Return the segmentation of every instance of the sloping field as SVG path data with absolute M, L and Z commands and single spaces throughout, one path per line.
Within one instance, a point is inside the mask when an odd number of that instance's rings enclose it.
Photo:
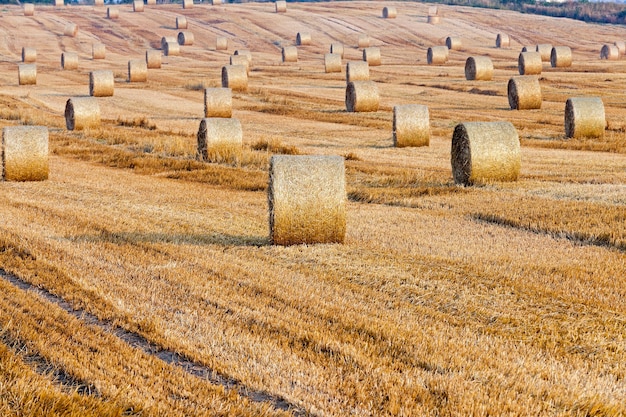
M 42 182 L 0 182 L 0 413 L 4 416 L 58 415 L 69 416 L 313 415 L 404 416 L 625 416 L 626 408 L 626 60 L 600 61 L 600 46 L 626 39 L 626 28 L 483 9 L 440 6 L 442 24 L 427 24 L 428 3 L 355 1 L 305 4 L 289 3 L 287 13 L 276 14 L 272 3 L 179 6 L 174 4 L 147 6 L 144 13 L 133 13 L 131 5 L 120 5 L 120 19 L 107 20 L 105 6 L 37 7 L 33 17 L 25 17 L 18 6 L 3 6 L 0 16 L 0 127 L 21 124 L 46 125 L 50 130 L 50 179 Z M 347 234 L 345 244 L 269 246 L 267 203 L 268 160 L 272 153 L 345 155 L 348 193 Z M 453 183 L 450 165 L 451 133 L 458 122 L 510 120 L 518 130 L 523 148 L 520 181 L 463 188 Z M 196 161 L 196 134 L 203 111 L 203 88 L 221 86 L 221 69 L 236 49 L 249 49 L 253 55 L 247 93 L 233 93 L 233 116 L 242 122 L 245 150 L 236 164 L 213 164 Z M 380 92 L 380 111 L 370 113 L 345 112 L 345 73 L 325 74 L 323 57 L 332 41 L 346 46 L 345 61 L 362 59 L 356 40 L 364 32 L 381 48 L 383 66 L 369 68 Z M 543 92 L 542 110 L 510 111 L 505 90 L 522 46 L 542 43 L 572 47 L 573 67 L 555 70 L 545 64 L 540 79 Z M 103 119 L 102 128 L 68 133 L 62 113 L 68 97 L 88 95 L 88 72 L 97 68 L 114 70 L 115 96 L 98 99 Z M 608 125 L 603 139 L 564 139 L 564 101 L 574 96 L 602 96 Z M 393 148 L 391 135 L 393 105 L 414 103 L 429 105 L 432 135 L 429 148 Z M 181 47 L 181 56 L 163 56 L 163 68 L 149 70 L 147 83 L 127 83 L 127 62 L 160 45 L 161 36 L 176 36 L 175 18 L 186 15 L 195 44 Z M 23 45 L 37 48 L 37 86 L 17 86 L 17 67 Z M 490 55 L 495 67 L 493 81 L 465 81 L 464 60 L 479 55 Z M 464 44 L 443 66 L 426 65 L 427 47 L 444 44 L 447 36 L 459 36 Z M 312 45 L 300 47 L 297 63 L 281 63 L 281 46 L 294 45 L 297 32 L 311 32 Z M 60 68 L 61 52 L 78 52 L 79 70 Z M 106 44 L 106 59 L 91 60 L 92 43 Z M 509 33 L 511 48 L 495 49 L 496 34 Z M 397 7 L 397 19 L 382 19 L 382 5 Z M 229 51 L 215 51 L 217 36 L 229 38 Z M 79 26 L 77 37 L 62 36 L 69 21 Z

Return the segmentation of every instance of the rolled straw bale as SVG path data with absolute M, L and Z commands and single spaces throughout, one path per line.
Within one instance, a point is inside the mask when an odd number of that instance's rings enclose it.
M 144 4 L 143 0 L 134 0 L 133 3 L 133 12 L 144 12 Z
M 230 65 L 241 65 L 245 66 L 246 70 L 246 72 L 249 76 L 250 66 L 249 61 L 245 55 L 231 55 L 230 58 Z
M 378 111 L 379 105 L 379 95 L 378 88 L 375 82 L 371 81 L 351 81 L 347 83 L 345 98 L 346 108 L 348 112 L 373 112 Z
M 332 53 L 328 53 L 324 55 L 325 72 L 329 73 L 342 72 L 342 60 L 340 54 Z
M 368 35 L 366 34 L 359 34 L 358 39 L 358 48 L 365 48 L 370 46 L 370 39 Z
M 34 14 L 34 4 L 32 3 L 25 3 L 23 6 L 24 12 L 24 16 L 33 16 Z
M 222 67 L 222 87 L 229 88 L 233 91 L 240 91 L 245 92 L 248 88 L 248 78 L 245 66 L 239 65 L 227 65 Z
M 156 0 L 146 0 L 146 5 L 156 5 Z
M 105 59 L 106 53 L 106 48 L 105 44 L 99 43 L 96 43 L 92 44 L 92 59 Z
M 221 5 L 222 3 L 222 1 L 220 0 L 211 0 L 211 4 L 214 5 Z
M 74 97 L 67 100 L 65 108 L 65 117 L 67 130 L 81 130 L 87 128 L 92 128 L 99 127 L 101 122 L 100 108 L 99 107 L 98 100 L 94 97 Z
M 118 9 L 115 7 L 108 7 L 107 10 L 107 18 L 111 19 L 115 19 L 119 18 L 119 9 Z
M 572 55 L 571 48 L 567 46 L 554 46 L 551 51 L 551 59 L 550 57 L 551 66 L 556 68 L 569 67 L 572 65 Z
M 228 39 L 224 37 L 217 37 L 216 40 L 216 50 L 227 50 L 228 48 Z
M 397 147 L 406 147 L 429 146 L 430 132 L 429 111 L 427 106 L 415 104 L 394 106 L 393 111 L 393 144 Z
M 35 48 L 31 47 L 23 47 L 22 50 L 22 62 L 25 63 L 33 63 L 37 61 L 37 52 Z
M 605 44 L 601 49 L 600 58 L 603 59 L 611 60 L 615 60 L 619 59 L 619 50 L 616 45 L 611 45 Z
M 397 16 L 397 11 L 395 7 L 384 7 L 382 11 L 382 17 L 385 18 L 396 18 Z
M 102 97 L 113 96 L 114 92 L 114 76 L 113 71 L 109 70 L 98 70 L 89 72 L 89 86 L 90 96 L 95 97 Z
M 18 64 L 18 85 L 36 85 L 37 75 L 37 69 L 36 64 Z
M 430 6 L 428 10 L 428 16 L 437 16 L 439 15 L 439 11 L 437 6 Z
M 240 158 L 242 151 L 242 130 L 241 125 L 238 119 L 226 118 L 205 118 L 201 120 L 197 136 L 197 151 L 198 159 L 210 162 L 230 162 L 235 161 Z
M 222 118 L 228 118 L 232 117 L 232 90 L 229 88 L 206 88 L 204 91 L 204 117 L 209 118 L 213 118 L 217 117 Z
M 341 43 L 335 42 L 330 44 L 330 53 L 333 54 L 339 54 L 342 59 L 343 59 L 344 55 L 344 45 Z
M 252 55 L 250 50 L 244 49 L 239 49 L 234 51 L 234 55 L 241 55 L 246 56 L 249 62 L 253 61 L 252 60 Z
M 363 49 L 363 61 L 367 62 L 369 66 L 381 66 L 381 55 L 379 47 L 369 47 Z
M 78 27 L 76 24 L 72 23 L 67 23 L 64 29 L 64 35 L 67 36 L 74 37 L 77 35 L 78 31 Z
M 346 204 L 345 163 L 343 157 L 337 156 L 294 155 L 273 155 L 270 160 L 268 195 L 270 240 L 272 244 L 281 245 L 325 243 L 341 243 L 345 240 L 346 224 Z
M 550 62 L 550 57 L 552 48 L 552 44 L 540 44 L 536 45 L 536 52 L 539 52 L 541 56 L 542 62 Z
M 164 50 L 166 45 L 168 42 L 173 43 L 177 43 L 177 37 L 169 36 L 165 36 L 161 38 L 161 49 L 163 49 Z
M 183 0 L 182 3 L 183 9 L 192 9 L 193 7 L 193 0 Z
M 427 23 L 432 24 L 439 24 L 441 21 L 441 17 L 437 15 L 429 15 L 427 18 Z
M 78 69 L 78 54 L 73 52 L 63 52 L 61 55 L 61 65 L 62 69 L 67 70 L 73 70 Z
M 521 162 L 519 136 L 514 126 L 509 122 L 468 122 L 456 125 L 453 135 L 451 150 L 451 162 L 453 176 L 455 183 L 465 185 L 477 184 L 492 181 L 515 181 L 519 176 Z
M 446 45 L 449 50 L 460 50 L 462 47 L 462 42 L 460 38 L 456 37 L 447 37 L 446 40 Z
M 186 29 L 188 28 L 188 24 L 187 20 L 185 16 L 180 16 L 176 17 L 176 29 Z
M 58 7 L 64 6 L 64 0 L 54 0 L 54 4 L 57 8 Z
M 276 13 L 283 13 L 287 11 L 287 5 L 286 1 L 282 0 L 278 0 L 276 1 L 275 2 L 275 9 Z
M 511 78 L 508 83 L 507 90 L 509 104 L 511 109 L 516 110 L 541 109 L 542 99 L 541 89 L 538 78 L 533 76 L 517 76 Z
M 496 38 L 496 47 L 498 48 L 502 48 L 509 47 L 510 45 L 510 38 L 508 34 L 498 34 Z
M 162 62 L 162 55 L 161 51 L 157 50 L 147 50 L 146 53 L 146 65 L 148 69 L 157 69 L 161 68 Z
M 182 31 L 178 33 L 177 40 L 179 45 L 190 46 L 188 45 L 193 45 L 194 41 L 194 36 L 192 32 L 188 31 Z
M 429 65 L 433 64 L 435 65 L 439 64 L 443 64 L 447 61 L 448 57 L 448 48 L 445 46 L 435 46 L 433 47 L 429 47 L 427 53 L 427 62 Z
M 311 43 L 311 34 L 308 32 L 298 32 L 296 38 L 296 45 L 301 46 L 306 45 L 310 45 Z
M 466 60 L 465 69 L 465 75 L 467 80 L 483 80 L 487 81 L 492 79 L 493 75 L 493 64 L 490 58 L 486 56 L 479 56 L 477 57 L 470 57 Z
M 12 126 L 3 128 L 0 150 L 1 160 L 0 173 L 5 181 L 36 181 L 47 180 L 49 171 L 48 154 L 48 128 L 44 126 Z
M 346 65 L 346 82 L 357 81 L 369 81 L 370 77 L 369 72 L 369 66 L 366 62 L 362 61 L 349 61 Z
M 148 70 L 146 61 L 141 59 L 132 59 L 128 61 L 128 82 L 147 82 L 147 74 Z
M 298 50 L 296 46 L 286 46 L 284 47 L 283 47 L 281 52 L 282 58 L 282 62 L 297 62 L 298 58 Z
M 626 42 L 622 41 L 618 41 L 614 42 L 614 44 L 618 49 L 621 56 L 622 55 L 626 54 Z
M 541 56 L 539 52 L 520 52 L 518 59 L 518 70 L 520 75 L 536 75 L 541 74 L 543 65 L 542 63 Z
M 104 0 L 94 0 L 94 5 L 97 6 L 104 6 Z
M 163 49 L 163 55 L 168 56 L 176 56 L 180 55 L 180 48 L 179 44 L 175 41 L 173 42 L 167 42 L 165 43 L 165 47 Z
M 605 111 L 601 97 L 575 97 L 570 98 L 566 101 L 564 122 L 566 137 L 570 138 L 591 137 L 599 138 L 603 137 L 606 125 Z

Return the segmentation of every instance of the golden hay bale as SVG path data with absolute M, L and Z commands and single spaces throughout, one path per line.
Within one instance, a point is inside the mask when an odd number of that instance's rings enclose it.
M 243 92 L 247 91 L 248 87 L 248 78 L 245 66 L 239 65 L 227 65 L 222 67 L 222 87 L 229 88 L 233 91 L 239 91 Z
M 242 137 L 243 137 L 241 125 L 238 119 L 224 118 L 205 118 L 201 120 L 197 136 L 197 155 L 199 160 L 211 162 L 233 162 L 240 159 L 242 151 Z
M 168 42 L 173 43 L 177 43 L 177 37 L 169 36 L 165 36 L 161 38 L 161 49 L 164 50 Z
M 432 24 L 439 24 L 441 21 L 441 17 L 437 15 L 429 15 L 427 18 L 427 23 Z
M 622 41 L 618 41 L 614 42 L 614 44 L 618 49 L 619 50 L 619 54 L 622 55 L 626 54 L 626 42 Z
M 541 109 L 542 99 L 541 89 L 538 78 L 533 76 L 517 76 L 510 79 L 508 83 L 507 90 L 509 104 L 511 109 L 516 110 Z
M 572 55 L 571 48 L 567 46 L 554 46 L 551 51 L 551 56 L 550 58 L 551 66 L 556 68 L 569 67 L 572 65 Z
M 286 1 L 282 0 L 278 0 L 276 1 L 275 2 L 275 12 L 278 13 L 283 13 L 287 11 L 287 5 Z
M 36 64 L 18 64 L 18 85 L 36 85 L 37 75 L 37 69 Z
M 142 59 L 132 59 L 128 61 L 128 82 L 147 82 L 147 74 L 148 70 L 146 61 Z
M 382 11 L 382 17 L 385 18 L 396 18 L 397 16 L 397 11 L 395 7 L 384 7 Z
M 249 76 L 250 68 L 250 64 L 246 56 L 244 55 L 232 55 L 229 57 L 230 61 L 230 65 L 242 65 L 246 67 L 246 72 Z
M 536 52 L 539 52 L 541 56 L 542 62 L 549 62 L 552 48 L 552 44 L 539 44 L 537 45 L 536 46 Z
M 521 162 L 519 136 L 514 126 L 509 122 L 469 122 L 456 125 L 453 135 L 451 150 L 451 161 L 453 177 L 456 184 L 470 185 L 494 181 L 515 181 L 519 176 Z
M 143 0 L 134 0 L 133 3 L 133 12 L 144 12 L 144 4 Z
M 369 47 L 363 49 L 362 55 L 363 57 L 363 61 L 367 62 L 369 66 L 381 66 L 381 55 L 380 48 L 376 47 Z
M 221 5 L 222 3 L 222 1 L 220 0 L 211 0 L 211 4 L 214 5 Z
M 570 98 L 566 101 L 564 121 L 566 137 L 570 138 L 591 137 L 599 138 L 603 137 L 606 125 L 605 111 L 601 97 L 575 97 Z
M 78 69 L 78 54 L 74 52 L 63 52 L 61 55 L 61 65 L 62 69 L 67 70 L 74 70 Z
M 366 34 L 359 34 L 358 39 L 358 48 L 364 48 L 369 47 L 371 42 L 369 36 Z
M 34 14 L 34 4 L 32 3 L 25 3 L 23 6 L 24 12 L 24 16 L 33 16 Z
M 76 24 L 72 23 L 67 23 L 64 29 L 64 34 L 65 36 L 74 37 L 77 35 L 78 31 L 78 27 Z
M 325 73 L 333 73 L 342 71 L 342 60 L 340 54 L 331 53 L 324 54 Z
M 273 245 L 284 245 L 325 243 L 341 243 L 345 240 L 346 224 L 346 194 L 344 158 L 339 156 L 291 155 L 275 155 L 270 158 L 268 195 L 270 240 Z
M 23 47 L 22 50 L 22 62 L 25 63 L 33 63 L 37 61 L 37 52 L 35 48 L 31 47 Z
M 106 48 L 105 44 L 99 43 L 96 43 L 92 44 L 92 59 L 105 59 L 106 53 Z
M 409 147 L 428 146 L 430 139 L 430 132 L 429 111 L 426 105 L 410 104 L 408 105 L 402 105 L 394 106 L 393 111 L 393 144 L 397 147 Z
M 7 181 L 36 181 L 47 180 L 49 171 L 48 154 L 48 128 L 44 126 L 11 126 L 3 128 L 0 150 L 0 173 L 3 179 Z
M 232 117 L 232 90 L 229 88 L 206 88 L 204 91 L 204 118 L 228 118 Z
M 508 34 L 498 34 L 496 38 L 496 47 L 498 48 L 502 48 L 509 47 L 510 45 L 510 38 Z
M 611 60 L 615 60 L 619 59 L 619 50 L 616 45 L 611 45 L 605 44 L 601 49 L 600 58 L 603 59 Z
M 342 60 L 344 56 L 344 45 L 341 43 L 335 42 L 330 44 L 330 53 L 333 54 L 339 54 Z
M 86 128 L 95 128 L 100 126 L 101 122 L 100 108 L 97 99 L 93 97 L 74 97 L 67 100 L 65 108 L 65 118 L 67 130 L 82 130 Z
M 239 49 L 234 51 L 234 55 L 241 55 L 246 56 L 249 62 L 253 61 L 252 60 L 252 55 L 250 50 L 244 49 Z
M 228 39 L 224 37 L 217 37 L 216 40 L 216 50 L 227 50 L 228 48 Z
M 104 97 L 113 96 L 114 92 L 114 76 L 113 71 L 109 70 L 98 70 L 89 72 L 89 91 L 90 96 L 95 97 Z
M 119 18 L 119 9 L 115 7 L 108 7 L 107 10 L 107 18 L 111 19 L 115 19 Z
M 183 9 L 192 9 L 193 7 L 193 0 L 183 0 L 182 3 Z
M 428 10 L 428 16 L 437 16 L 439 15 L 439 11 L 438 6 L 430 6 Z
M 282 57 L 282 62 L 297 62 L 298 60 L 298 50 L 296 46 L 284 46 L 286 47 L 282 47 L 281 53 Z
M 369 66 L 367 62 L 361 61 L 349 61 L 346 65 L 346 82 L 357 81 L 369 81 L 370 77 L 369 72 Z
M 148 69 L 157 69 L 161 68 L 162 62 L 162 55 L 161 51 L 157 50 L 147 50 L 146 53 L 146 65 Z
M 179 45 L 189 46 L 194 44 L 194 36 L 192 32 L 188 31 L 182 31 L 178 33 L 177 40 Z
M 146 5 L 156 5 L 156 0 L 146 0 Z
M 374 112 L 378 111 L 379 105 L 379 94 L 377 84 L 372 81 L 351 81 L 347 83 L 346 89 L 345 100 L 346 108 L 348 112 Z
M 467 58 L 465 66 L 465 72 L 466 80 L 483 80 L 487 81 L 492 79 L 494 67 L 492 62 L 490 58 L 485 56 L 479 56 L 477 57 L 471 57 Z
M 443 64 L 447 61 L 448 57 L 448 48 L 445 46 L 435 46 L 433 47 L 429 47 L 427 53 L 427 62 L 429 65 L 433 64 L 435 65 L 439 64 Z
M 300 46 L 305 45 L 310 45 L 311 43 L 311 34 L 308 32 L 298 32 L 296 38 L 296 45 Z
M 166 42 L 164 47 L 163 50 L 163 54 L 166 56 L 176 56 L 180 55 L 180 48 L 179 44 L 175 41 L 173 42 Z
M 94 5 L 97 6 L 104 6 L 104 0 L 94 0 Z
M 180 16 L 176 17 L 176 29 L 186 29 L 188 28 L 188 24 L 187 20 L 185 16 Z
M 518 70 L 520 75 L 536 75 L 541 74 L 543 65 L 542 63 L 541 56 L 539 52 L 520 52 L 518 59 Z
M 446 45 L 449 50 L 460 50 L 462 47 L 462 42 L 460 38 L 456 37 L 447 37 L 446 40 Z
M 54 4 L 57 8 L 58 7 L 64 6 L 64 0 L 54 0 Z

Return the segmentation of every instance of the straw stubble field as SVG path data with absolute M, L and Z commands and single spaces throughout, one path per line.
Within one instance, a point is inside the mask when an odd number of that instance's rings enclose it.
M 274 4 L 180 5 L 147 5 L 143 13 L 132 13 L 132 5 L 120 5 L 119 19 L 107 20 L 103 7 L 37 7 L 33 17 L 25 17 L 20 7 L 4 6 L 1 22 L 0 125 L 32 124 L 50 127 L 50 173 L 47 182 L 0 182 L 0 268 L 10 275 L 0 278 L 0 410 L 3 415 L 283 415 L 528 415 L 621 416 L 626 414 L 626 254 L 626 124 L 624 120 L 626 61 L 599 61 L 600 45 L 626 39 L 626 29 L 501 11 L 440 6 L 441 24 L 426 24 L 429 4 L 398 2 L 396 19 L 382 19 L 380 2 L 290 3 L 287 13 L 275 13 Z M 269 245 L 267 194 L 269 157 L 272 153 L 341 155 L 346 158 L 347 224 L 345 244 L 278 246 Z M 520 135 L 522 164 L 519 181 L 464 188 L 453 184 L 450 162 L 451 135 L 458 122 L 511 120 Z M 220 86 L 221 68 L 235 49 L 252 50 L 248 92 L 233 93 L 233 116 L 242 123 L 244 150 L 234 163 L 212 164 L 196 160 L 196 132 L 204 113 L 202 88 Z M 544 65 L 540 80 L 543 96 L 542 110 L 512 111 L 507 102 L 507 81 L 515 74 L 522 45 L 562 44 L 573 49 L 573 67 L 554 69 Z M 370 79 L 378 84 L 381 105 L 376 113 L 345 112 L 345 62 L 363 59 L 356 42 L 362 32 L 381 50 L 382 66 L 370 67 Z M 63 115 L 67 98 L 88 95 L 89 70 L 113 70 L 116 83 L 113 97 L 99 98 L 101 127 L 67 132 Z M 602 96 L 609 125 L 603 139 L 564 139 L 563 113 L 567 97 Z M 404 104 L 427 104 L 431 122 L 430 147 L 392 148 L 392 108 Z M 195 43 L 181 47 L 181 56 L 163 56 L 161 69 L 150 69 L 146 83 L 126 83 L 128 60 L 145 56 L 146 49 L 159 48 L 162 36 L 176 36 L 175 18 L 185 15 Z M 23 45 L 37 48 L 37 85 L 17 86 L 17 66 Z M 465 81 L 464 66 L 467 56 L 490 56 L 495 71 L 491 81 Z M 448 35 L 462 39 L 462 49 L 451 51 L 446 65 L 427 66 L 427 47 L 444 44 Z M 345 44 L 344 73 L 324 73 L 324 55 L 333 41 Z M 281 63 L 281 47 L 294 44 L 297 32 L 311 32 L 312 44 L 299 47 L 297 63 Z M 58 62 L 63 51 L 79 53 L 79 70 L 62 71 Z M 512 39 L 510 48 L 495 49 L 495 35 L 506 32 Z M 106 59 L 91 60 L 93 43 L 106 44 Z M 81 28 L 76 37 L 63 37 L 63 27 L 71 21 Z M 215 51 L 217 37 L 228 37 L 228 51 Z

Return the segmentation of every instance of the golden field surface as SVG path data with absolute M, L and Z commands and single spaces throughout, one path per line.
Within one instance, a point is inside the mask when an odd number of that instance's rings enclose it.
M 119 5 L 120 19 L 106 20 L 106 6 L 36 6 L 34 17 L 25 17 L 18 6 L 2 6 L 0 17 L 0 127 L 25 123 L 50 127 L 50 178 L 44 182 L 0 182 L 0 413 L 4 416 L 190 416 L 194 415 L 439 416 L 626 416 L 626 60 L 600 61 L 601 45 L 626 39 L 626 28 L 494 10 L 441 6 L 442 23 L 426 24 L 427 2 L 354 2 L 288 3 L 287 13 L 276 14 L 273 3 L 210 5 L 147 5 L 143 13 L 133 13 L 131 5 Z M 277 246 L 269 245 L 267 191 L 269 157 L 274 153 L 343 155 L 346 159 L 347 233 L 344 244 Z M 511 120 L 520 135 L 522 166 L 519 181 L 464 188 L 453 183 L 449 155 L 453 129 L 459 122 Z M 221 68 L 237 48 L 253 51 L 248 91 L 233 95 L 233 116 L 242 122 L 244 150 L 234 163 L 211 164 L 196 160 L 196 133 L 203 114 L 203 88 L 221 86 Z M 511 111 L 506 96 L 507 81 L 517 73 L 517 58 L 522 46 L 547 43 L 572 47 L 573 67 L 556 70 L 545 64 L 540 79 L 544 99 L 541 110 Z M 370 114 L 345 112 L 345 62 L 362 59 L 356 43 L 360 33 L 367 33 L 382 53 L 382 65 L 369 70 L 380 91 L 380 109 Z M 102 128 L 67 132 L 63 112 L 68 97 L 88 95 L 88 72 L 106 68 L 115 71 L 115 96 L 98 99 L 103 119 Z M 564 139 L 564 101 L 575 96 L 602 96 L 608 127 L 602 139 Z M 393 105 L 415 103 L 429 106 L 432 136 L 428 148 L 393 148 L 391 135 Z M 175 17 L 186 16 L 196 43 L 181 47 L 181 56 L 164 56 L 162 69 L 150 69 L 146 83 L 127 83 L 127 63 L 160 46 L 161 36 L 176 36 Z M 17 67 L 23 45 L 37 48 L 37 86 L 17 86 Z M 490 55 L 495 67 L 493 81 L 465 81 L 464 60 L 479 55 Z M 426 64 L 427 47 L 444 44 L 447 36 L 460 36 L 464 45 L 443 66 Z M 325 73 L 323 56 L 333 41 L 345 44 L 344 73 Z M 281 63 L 281 46 L 294 45 L 297 32 L 311 32 L 312 45 L 299 47 L 299 62 Z M 79 70 L 60 69 L 61 52 L 78 52 Z M 106 59 L 91 60 L 92 43 L 106 44 Z M 511 47 L 495 49 L 498 32 L 511 35 Z M 382 5 L 397 7 L 397 19 L 382 19 Z M 229 51 L 215 51 L 216 37 L 228 37 Z M 62 35 L 67 23 L 79 25 L 76 38 Z

